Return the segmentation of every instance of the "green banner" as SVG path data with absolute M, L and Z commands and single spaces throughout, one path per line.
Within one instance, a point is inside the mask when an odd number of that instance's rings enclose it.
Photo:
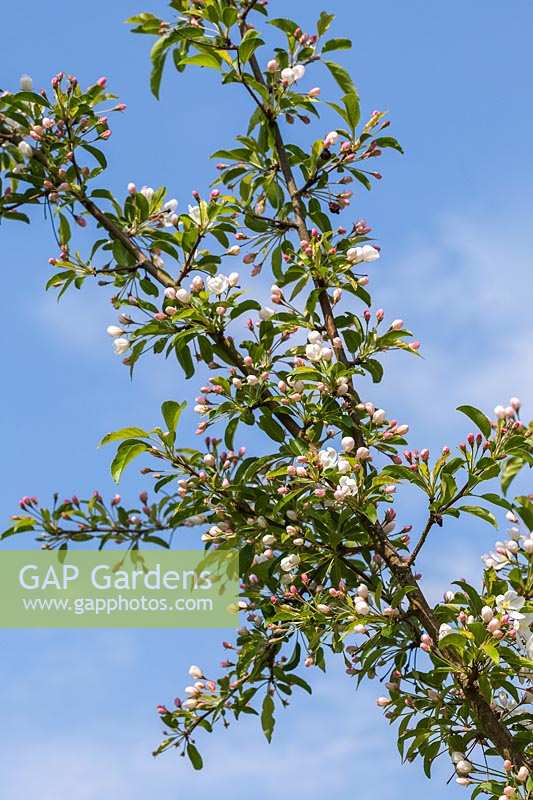
M 103 551 L 20 551 L 2 550 L 0 554 L 0 627 L 7 628 L 230 628 L 238 625 L 238 555 L 236 551 L 219 550 L 208 553 L 202 550 L 132 551 L 107 550 Z

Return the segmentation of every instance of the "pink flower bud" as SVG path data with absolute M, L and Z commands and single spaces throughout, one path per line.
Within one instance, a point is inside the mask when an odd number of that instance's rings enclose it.
M 500 629 L 500 621 L 498 618 L 494 617 L 492 618 L 491 618 L 487 624 L 487 629 L 490 633 L 494 633 L 498 630 Z
M 516 774 L 516 777 L 519 782 L 524 783 L 526 782 L 529 776 L 529 769 L 525 766 L 520 767 L 520 768 Z
M 104 76 L 99 78 L 96 83 L 100 88 L 105 88 L 107 84 L 107 77 Z

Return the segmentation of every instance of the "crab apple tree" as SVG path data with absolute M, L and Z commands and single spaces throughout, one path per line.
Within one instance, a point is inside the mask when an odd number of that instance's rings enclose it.
M 333 658 L 342 659 L 349 679 L 357 684 L 380 677 L 387 689 L 376 704 L 397 731 L 400 754 L 407 762 L 419 758 L 428 777 L 436 758 L 448 759 L 453 778 L 475 797 L 526 799 L 532 790 L 533 610 L 533 511 L 530 496 L 509 497 L 515 475 L 532 463 L 532 427 L 521 421 L 518 397 L 488 414 L 468 404 L 459 408 L 475 428 L 457 448 L 436 453 L 408 448 L 408 426 L 361 394 L 363 376 L 382 381 L 382 354 L 395 350 L 400 358 L 417 356 L 419 345 L 400 318 L 388 323 L 383 310 L 372 311 L 368 284 L 382 253 L 369 225 L 351 214 L 351 204 L 382 177 L 375 165 L 386 152 L 403 152 L 381 110 L 362 119 L 357 91 L 348 72 L 331 55 L 352 45 L 349 39 L 330 36 L 334 15 L 322 12 L 312 33 L 289 18 L 270 18 L 267 0 L 172 0 L 166 20 L 144 11 L 130 20 L 134 32 L 151 38 L 151 89 L 157 98 L 163 73 L 208 69 L 226 92 L 241 90 L 251 110 L 247 130 L 216 152 L 213 185 L 204 193 L 196 191 L 184 210 L 165 188 L 128 184 L 120 198 L 107 189 L 105 146 L 114 114 L 126 111 L 102 77 L 84 89 L 74 76 L 57 73 L 46 90 L 34 91 L 30 76 L 22 77 L 20 90 L 0 94 L 0 218 L 28 223 L 35 207 L 45 207 L 57 243 L 47 287 L 61 295 L 92 280 L 112 290 L 117 319 L 107 330 L 115 351 L 130 371 L 144 358 L 170 357 L 191 385 L 190 402 L 198 416 L 199 448 L 182 448 L 178 430 L 183 398 L 163 402 L 161 424 L 149 430 L 129 425 L 103 438 L 117 447 L 110 471 L 117 482 L 126 466 L 141 454 L 152 464 L 141 470 L 152 483 L 133 504 L 95 494 L 42 506 L 34 496 L 24 496 L 3 538 L 33 531 L 45 549 L 64 549 L 85 542 L 167 547 L 178 529 L 195 525 L 206 548 L 239 550 L 241 626 L 218 668 L 192 665 L 184 698 L 157 709 L 166 733 L 156 752 L 176 749 L 201 768 L 201 737 L 245 714 L 257 714 L 268 741 L 272 737 L 276 714 L 296 691 L 310 692 L 304 668 L 325 670 Z M 420 556 L 433 531 L 454 517 L 467 526 L 472 515 L 507 531 L 484 558 L 477 586 L 458 579 L 437 605 L 428 601 L 417 570 Z M 420 531 L 396 525 L 395 498 L 407 484 L 428 519 Z M 263 440 L 258 456 L 241 447 L 250 425 Z M 338 90 L 327 100 L 319 86 L 325 71 Z M 324 129 L 321 112 L 335 113 L 336 128 Z M 268 303 L 258 301 L 265 288 L 258 275 L 272 284 Z M 90 230 L 95 242 L 84 252 Z M 76 245 L 78 227 L 87 229 Z

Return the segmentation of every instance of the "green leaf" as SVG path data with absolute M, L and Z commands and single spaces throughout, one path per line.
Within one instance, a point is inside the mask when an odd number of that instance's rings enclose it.
M 282 427 L 275 422 L 271 416 L 265 413 L 260 418 L 258 424 L 259 426 L 269 437 L 278 442 L 284 442 L 285 438 L 285 432 Z
M 61 244 L 65 245 L 70 241 L 71 235 L 71 229 L 68 221 L 63 214 L 59 213 L 59 236 Z
M 352 41 L 347 38 L 335 38 L 327 41 L 322 49 L 322 53 L 330 52 L 336 50 L 342 50 L 351 49 L 352 45 Z
M 99 165 L 102 169 L 106 169 L 107 165 L 107 161 L 102 151 L 95 147 L 91 145 L 86 143 L 82 143 L 81 146 L 95 158 Z
M 123 442 L 119 447 L 111 465 L 111 474 L 114 481 L 118 483 L 123 472 L 126 466 L 133 460 L 148 449 L 149 444 L 134 439 Z
M 45 99 L 38 94 L 31 92 L 23 91 L 25 92 L 18 92 L 14 99 L 38 104 L 44 107 L 49 107 L 50 103 Z
M 220 58 L 213 53 L 200 53 L 198 54 L 187 58 L 181 59 L 181 64 L 198 66 L 210 68 L 219 70 L 221 62 Z
M 99 443 L 99 447 L 107 444 L 111 442 L 132 438 L 142 438 L 150 436 L 149 432 L 137 427 L 126 427 L 116 431 L 106 434 Z
M 195 745 L 189 742 L 187 746 L 187 755 L 189 758 L 194 769 L 197 770 L 201 770 L 203 766 L 203 761 L 201 756 L 198 750 Z
M 153 95 L 159 100 L 160 87 L 167 54 L 165 51 L 157 58 L 153 61 L 150 79 L 150 87 Z
M 227 426 L 225 431 L 224 438 L 225 444 L 228 449 L 233 449 L 233 444 L 235 432 L 238 426 L 240 421 L 239 417 L 234 417 L 236 418 L 231 419 Z
M 347 70 L 334 62 L 324 61 L 325 65 L 329 70 L 340 87 L 346 94 L 357 93 L 352 80 Z
M 480 410 L 470 405 L 462 405 L 456 409 L 470 418 L 476 425 L 486 438 L 489 438 L 491 433 L 491 423 L 488 417 Z
M 390 148 L 394 149 L 403 154 L 404 153 L 403 149 L 397 140 L 393 137 L 388 136 L 386 137 L 379 137 L 375 139 L 375 143 L 382 148 Z
M 299 665 L 301 656 L 301 649 L 300 645 L 297 641 L 293 653 L 284 665 L 284 671 L 290 671 L 294 669 Z
M 242 40 L 239 46 L 239 57 L 242 63 L 247 63 L 251 56 L 257 48 L 264 44 L 263 40 L 258 36 L 256 31 L 252 29 L 248 31 Z
M 459 586 L 463 590 L 470 600 L 471 608 L 474 614 L 479 614 L 483 605 L 482 600 L 476 590 L 465 581 L 461 580 L 453 581 L 454 584 Z
M 495 664 L 498 664 L 500 660 L 499 652 L 495 645 L 490 642 L 485 642 L 482 646 L 482 650 L 488 655 Z
M 382 379 L 384 370 L 381 364 L 377 360 L 373 359 L 366 359 L 362 364 L 365 370 L 367 370 L 371 375 L 374 383 L 379 383 Z
M 346 113 L 348 121 L 353 131 L 355 130 L 360 120 L 360 110 L 359 99 L 355 91 L 347 94 L 342 98 L 346 109 Z
M 508 501 L 496 494 L 492 493 L 487 493 L 482 495 L 481 494 L 481 498 L 496 505 L 505 509 L 509 511 L 513 511 L 513 505 Z
M 496 528 L 498 528 L 498 523 L 493 513 L 482 507 L 476 506 L 462 506 L 458 508 L 458 511 L 468 513 L 478 517 L 491 524 Z
M 268 741 L 271 742 L 273 732 L 275 724 L 274 714 L 275 706 L 272 697 L 267 693 L 262 704 L 261 721 L 263 731 Z
M 175 433 L 175 431 L 181 415 L 187 404 L 186 402 L 180 403 L 171 400 L 163 402 L 161 409 L 162 415 L 168 428 L 169 432 Z
M 458 633 L 451 633 L 440 639 L 438 646 L 441 650 L 449 647 L 453 647 L 460 650 L 463 650 L 467 643 L 467 638 Z
M 512 457 L 507 460 L 503 469 L 501 479 L 501 484 L 503 492 L 506 493 L 511 483 L 521 470 L 524 465 L 523 459 L 516 457 Z
M 270 20 L 269 24 L 279 29 L 288 34 L 294 34 L 294 32 L 298 27 L 297 23 L 291 20 L 283 18 L 276 18 L 271 20 Z
M 286 676 L 287 682 L 292 685 L 296 685 L 305 690 L 308 694 L 312 694 L 312 690 L 308 683 L 302 678 L 298 675 L 294 673 Z
M 188 346 L 181 344 L 175 347 L 176 356 L 185 373 L 187 379 L 191 378 L 194 374 L 194 363 Z
M 325 34 L 331 25 L 335 18 L 335 15 L 324 11 L 322 11 L 320 15 L 319 19 L 317 23 L 317 31 L 320 37 Z

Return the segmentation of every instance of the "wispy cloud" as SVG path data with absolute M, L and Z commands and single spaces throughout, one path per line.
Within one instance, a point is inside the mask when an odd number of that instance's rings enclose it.
M 397 398 L 410 414 L 414 426 L 446 437 L 457 430 L 452 410 L 460 403 L 476 404 L 490 411 L 496 403 L 506 402 L 511 394 L 521 396 L 526 403 L 533 393 L 533 349 L 531 345 L 531 309 L 533 298 L 531 278 L 533 239 L 530 228 L 517 226 L 513 213 L 498 218 L 498 231 L 505 231 L 505 239 L 496 236 L 493 219 L 449 215 L 438 223 L 434 233 L 417 237 L 403 247 L 394 265 L 388 267 L 386 254 L 384 275 L 377 274 L 375 278 L 377 302 L 385 307 L 391 317 L 401 317 L 422 337 L 424 361 L 391 356 L 387 380 L 391 402 Z

